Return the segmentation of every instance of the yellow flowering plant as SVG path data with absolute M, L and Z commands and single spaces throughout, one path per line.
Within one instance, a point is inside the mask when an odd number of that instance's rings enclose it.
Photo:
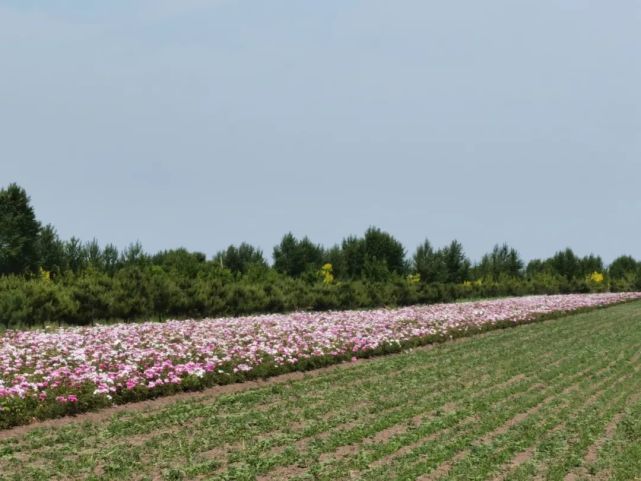
M 604 276 L 602 273 L 594 271 L 589 277 L 589 281 L 592 283 L 597 284 L 602 284 L 604 281 Z
M 51 279 L 51 273 L 41 267 L 39 268 L 39 272 L 41 280 L 48 281 L 52 280 Z
M 331 263 L 325 263 L 321 268 L 320 273 L 321 279 L 322 277 L 323 284 L 331 284 L 334 282 L 333 267 Z

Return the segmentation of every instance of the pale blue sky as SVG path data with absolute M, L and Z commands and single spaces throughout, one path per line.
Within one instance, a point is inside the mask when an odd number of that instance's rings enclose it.
M 446 1 L 412 0 L 292 0 L 288 1 L 194 0 L 97 1 L 93 0 L 0 0 L 0 185 L 16 181 L 28 190 L 41 221 L 54 224 L 63 238 L 75 236 L 123 245 L 139 239 L 149 251 L 181 246 L 211 254 L 230 244 L 248 240 L 268 253 L 287 230 L 329 246 L 374 224 L 394 234 L 411 250 L 426 237 L 439 246 L 457 237 L 474 260 L 498 242 L 508 241 L 527 258 L 548 256 L 568 245 L 581 254 L 598 253 L 607 261 L 624 252 L 641 259 L 641 0 L 524 0 Z

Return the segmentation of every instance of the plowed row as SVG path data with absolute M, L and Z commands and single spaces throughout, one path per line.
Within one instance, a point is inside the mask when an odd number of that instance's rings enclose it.
M 539 480 L 625 480 L 641 475 L 641 427 L 641 301 L 596 311 L 485 334 L 451 343 L 382 358 L 298 380 L 213 397 L 201 396 L 143 410 L 122 411 L 109 418 L 33 429 L 0 439 L 0 480 L 72 479 L 113 480 L 320 480 L 418 480 L 423 481 L 485 479 L 494 481 Z

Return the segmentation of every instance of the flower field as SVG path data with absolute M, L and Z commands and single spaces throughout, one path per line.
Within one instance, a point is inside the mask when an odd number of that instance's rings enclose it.
M 641 297 L 641 293 L 534 296 L 485 301 L 360 311 L 313 312 L 159 323 L 123 324 L 85 328 L 69 328 L 52 331 L 8 331 L 0 336 L 0 428 L 34 419 L 78 412 L 96 407 L 175 392 L 318 366 L 384 352 L 394 352 L 406 347 L 503 326 L 530 322 L 544 316 L 613 304 Z
M 95 414 L 0 431 L 0 481 L 140 480 L 175 481 L 442 481 L 641 480 L 641 302 L 632 302 L 612 307 L 573 314 L 551 322 L 541 322 L 444 343 L 432 349 L 416 349 L 298 376 L 211 390 L 201 394 L 171 397 L 155 403 L 133 404 Z

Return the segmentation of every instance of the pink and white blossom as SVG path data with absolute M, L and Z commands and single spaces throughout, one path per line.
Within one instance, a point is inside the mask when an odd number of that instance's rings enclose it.
M 7 331 L 0 336 L 0 398 L 32 396 L 42 401 L 46 400 L 48 390 L 63 389 L 66 395 L 56 397 L 60 403 L 77 403 L 80 387 L 90 385 L 92 394 L 110 399 L 112 394 L 129 390 L 146 390 L 169 384 L 179 385 L 188 377 L 201 378 L 209 374 L 218 376 L 236 373 L 249 373 L 263 363 L 278 366 L 293 366 L 307 359 L 328 356 L 349 360 L 381 348 L 400 345 L 418 338 L 443 337 L 470 330 L 489 328 L 498 323 L 523 323 L 542 315 L 600 306 L 641 298 L 641 293 L 534 296 L 462 303 L 414 306 L 401 308 L 352 311 L 306 312 L 159 323 L 121 324 L 81 328 L 64 328 L 53 331 Z

